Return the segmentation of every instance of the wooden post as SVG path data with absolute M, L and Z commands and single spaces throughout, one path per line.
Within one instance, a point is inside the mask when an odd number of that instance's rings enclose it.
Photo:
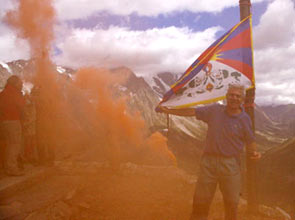
M 257 186 L 256 182 L 257 174 L 257 168 L 256 161 L 250 159 L 248 154 L 247 153 L 246 160 L 246 165 L 247 169 L 246 180 L 247 200 L 248 204 L 248 211 L 251 215 L 252 214 L 258 213 L 259 209 L 257 193 Z M 254 107 L 255 91 L 255 87 L 246 91 L 245 105 L 245 109 L 249 116 L 250 116 L 253 126 L 253 132 L 255 132 L 255 128 Z M 250 0 L 239 0 L 240 14 L 240 20 L 242 20 L 248 16 L 249 16 L 251 12 L 250 13 L 251 4 Z
M 167 139 L 169 135 L 170 125 L 170 118 L 168 113 L 167 116 Z
M 251 14 L 250 7 L 251 9 L 251 4 L 250 0 L 239 0 L 240 12 L 240 20 L 242 20 Z

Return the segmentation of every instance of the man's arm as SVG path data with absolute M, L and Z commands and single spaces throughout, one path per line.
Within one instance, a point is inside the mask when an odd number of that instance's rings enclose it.
M 194 108 L 190 108 L 174 109 L 170 109 L 166 107 L 162 106 L 158 106 L 156 110 L 158 112 L 163 112 L 163 113 L 175 115 L 180 116 L 195 116 L 195 110 Z
M 250 157 L 250 159 L 256 160 L 261 158 L 261 153 L 257 151 L 256 142 L 252 142 L 252 143 L 246 145 L 247 156 L 248 154 Z

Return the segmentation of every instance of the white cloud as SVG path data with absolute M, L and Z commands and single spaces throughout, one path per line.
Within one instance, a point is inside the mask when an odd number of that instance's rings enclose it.
M 15 5 L 16 2 L 15 1 L 7 0 L 1 0 L 0 14 L 0 18 L 1 20 L 7 11 L 8 10 L 9 10 L 15 7 L 16 3 Z
M 261 16 L 260 23 L 254 30 L 255 36 L 255 49 L 262 49 L 270 47 L 284 47 L 284 46 L 288 47 L 295 39 L 295 14 L 294 3 L 290 0 L 276 0 L 269 5 L 266 12 Z
M 8 30 L 6 34 L 1 34 L 0 37 L 0 52 L 1 50 L 0 57 L 0 61 L 8 62 L 8 61 L 20 59 L 28 59 L 29 57 L 30 50 L 27 41 L 20 39 L 16 38 L 15 34 Z
M 211 27 L 202 32 L 194 32 L 187 28 L 168 27 L 161 29 L 157 28 L 144 31 L 133 31 L 129 29 L 117 27 L 111 27 L 107 30 L 96 30 L 78 29 L 73 30 L 61 22 L 55 29 L 57 36 L 56 43 L 63 53 L 55 58 L 58 63 L 75 67 L 90 65 L 112 67 L 124 65 L 129 67 L 139 74 L 153 73 L 163 71 L 182 72 L 216 39 L 215 34 L 221 27 Z M 295 65 L 294 59 L 295 55 L 295 16 L 294 0 L 275 0 L 270 2 L 265 13 L 261 17 L 259 24 L 253 30 L 254 35 L 255 65 L 257 88 L 256 102 L 260 104 L 283 103 L 295 103 L 294 87 Z M 219 12 L 225 8 L 239 5 L 237 0 L 210 0 L 202 1 L 182 0 L 163 1 L 153 0 L 139 0 L 135 1 L 127 0 L 100 1 L 86 0 L 55 0 L 55 5 L 60 19 L 64 20 L 76 18 L 85 18 L 96 12 L 103 10 L 116 14 L 127 16 L 134 12 L 140 15 L 155 15 L 172 13 L 176 11 L 187 10 L 195 12 Z M 0 22 L 0 51 L 6 51 L 0 54 L 0 61 L 6 61 L 29 58 L 29 48 L 26 41 L 17 39 L 13 32 Z M 1 0 L 0 15 L 1 20 L 6 10 L 13 6 L 12 1 Z M 252 0 L 253 3 L 264 0 Z
M 294 3 L 290 0 L 274 0 L 268 7 L 265 13 L 261 17 L 259 25 L 254 28 L 254 41 L 255 57 L 254 55 L 257 87 L 257 95 L 256 102 L 262 104 L 268 104 L 295 103 L 295 94 L 294 90 L 295 84 L 295 25 L 295 10 Z
M 17 1 L 1 0 L 0 15 L 0 52 L 1 50 L 0 57 L 0 61 L 8 62 L 8 61 L 20 59 L 28 59 L 29 57 L 29 46 L 27 42 L 27 41 L 20 39 L 17 38 L 15 33 L 4 23 L 4 17 L 8 10 L 9 10 L 13 9 L 16 5 Z
M 183 72 L 197 57 L 200 53 L 214 41 L 216 32 L 222 28 L 218 27 L 213 27 L 201 32 L 193 32 L 187 28 L 181 28 L 171 27 L 160 29 L 155 28 L 144 31 L 132 31 L 125 28 L 112 27 L 107 30 L 95 30 L 77 29 L 73 31 L 72 35 L 68 36 L 59 46 L 63 53 L 56 59 L 62 64 L 76 67 L 86 65 L 90 65 L 112 67 L 124 65 L 129 67 L 139 74 L 153 73 L 162 71 Z
M 286 104 L 295 103 L 294 96 L 295 98 L 295 89 L 294 91 L 295 84 L 294 77 L 290 75 L 293 74 L 294 76 L 295 68 L 288 71 L 292 73 L 290 74 L 286 73 L 283 75 L 289 75 L 289 79 L 288 77 L 282 77 L 282 79 L 278 81 L 272 80 L 274 81 L 265 81 L 257 84 L 257 93 L 256 102 L 260 104 L 266 105 L 277 104 Z M 283 80 L 283 78 L 285 78 L 285 80 Z
M 166 1 L 152 0 L 102 0 L 98 1 L 90 0 L 56 0 L 56 9 L 58 13 L 59 18 L 63 20 L 85 18 L 99 11 L 105 11 L 116 14 L 121 15 L 129 15 L 133 13 L 136 13 L 140 15 L 152 16 L 156 16 L 162 14 L 172 13 L 176 11 L 182 11 L 186 10 L 194 12 L 221 12 L 223 9 L 239 5 L 237 0 L 201 0 L 197 1 L 191 0 L 181 0 L 183 1 L 175 0 Z M 265 0 L 252 0 L 252 3 L 261 2 Z
M 179 28 L 171 27 L 163 29 L 155 29 L 144 31 L 131 31 L 127 29 L 112 27 L 108 30 L 75 30 L 72 35 L 67 37 L 65 41 L 58 46 L 65 52 L 59 58 L 64 64 L 80 66 L 83 65 L 104 65 L 110 67 L 121 65 L 125 65 L 133 69 L 136 73 L 145 74 L 163 71 L 182 72 L 197 58 L 197 56 L 215 40 L 215 34 L 219 28 L 210 28 L 203 32 L 195 33 L 185 28 Z M 294 81 L 295 65 L 294 59 L 295 55 L 295 26 L 294 22 L 289 22 L 295 20 L 295 12 L 294 3 L 290 0 L 275 0 L 270 3 L 266 11 L 261 17 L 259 25 L 254 28 L 255 58 L 255 65 L 257 89 L 256 102 L 260 104 L 270 104 L 295 103 L 295 95 L 292 89 L 295 85 Z M 199 5 L 199 10 L 211 10 Z M 148 12 L 148 6 L 145 5 L 147 11 L 137 12 L 143 14 Z M 230 1 L 220 1 L 224 6 Z M 118 12 L 113 11 L 113 13 L 128 13 L 126 12 Z M 169 12 L 167 8 L 162 11 Z M 183 8 L 178 4 L 180 10 Z M 202 5 L 206 2 L 202 0 Z M 155 11 L 153 13 L 157 14 L 159 12 Z M 171 2 L 172 5 L 177 3 Z
M 272 47 L 261 50 L 257 50 L 254 57 L 255 61 L 255 68 L 257 72 L 266 74 L 269 72 L 278 73 L 283 70 L 287 70 L 295 67 L 295 40 L 293 43 L 289 43 L 289 46 L 287 47 L 284 46 L 275 48 Z

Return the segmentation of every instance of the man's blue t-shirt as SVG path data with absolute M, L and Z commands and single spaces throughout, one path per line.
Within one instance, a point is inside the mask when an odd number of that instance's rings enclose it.
M 254 142 L 255 138 L 252 129 L 252 123 L 248 115 L 244 110 L 239 114 L 231 116 L 227 114 L 225 106 L 217 104 L 209 105 L 210 106 L 199 107 L 195 109 L 196 117 L 198 120 L 202 120 L 208 124 L 208 128 L 204 153 L 221 155 L 226 157 L 237 156 L 241 153 L 245 144 L 249 144 Z

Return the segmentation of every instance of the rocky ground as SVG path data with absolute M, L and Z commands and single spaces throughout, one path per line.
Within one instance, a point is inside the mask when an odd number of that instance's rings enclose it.
M 148 220 L 177 220 L 188 219 L 191 211 L 194 188 L 197 177 L 189 174 L 182 170 L 172 166 L 168 167 L 138 165 L 130 163 L 122 164 L 119 171 L 115 171 L 109 168 L 106 163 L 73 161 L 65 161 L 61 162 L 56 162 L 54 167 L 43 169 L 50 169 L 46 176 L 39 181 L 13 193 L 1 193 L 0 219 L 51 220 L 55 219 L 80 220 Z M 264 216 L 248 216 L 246 213 L 246 202 L 241 200 L 239 210 L 239 219 L 244 220 L 272 220 L 289 219 L 281 211 L 263 206 L 260 208 Z M 216 220 L 223 219 L 223 207 L 220 192 L 217 192 L 212 206 L 210 220 Z

